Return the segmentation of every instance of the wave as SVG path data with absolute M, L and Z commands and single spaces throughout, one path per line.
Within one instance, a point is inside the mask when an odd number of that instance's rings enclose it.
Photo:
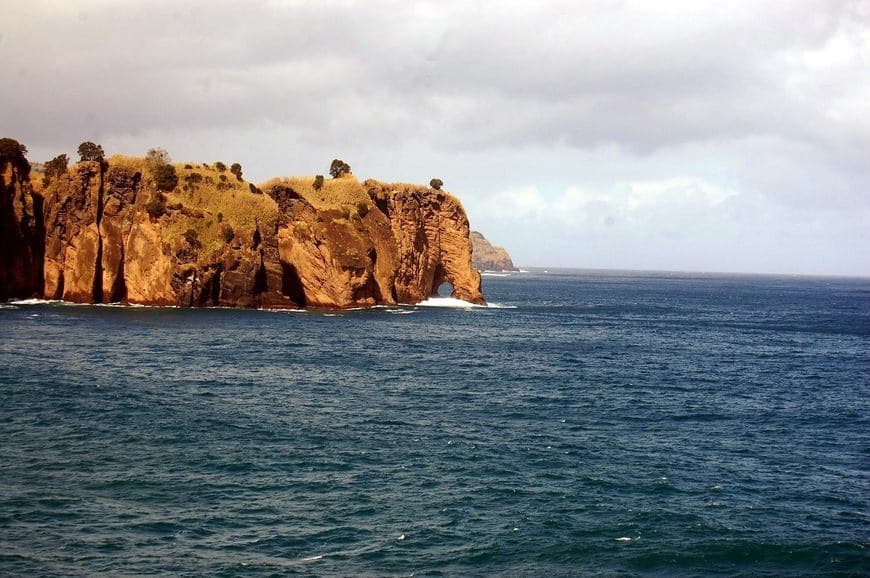
M 72 305 L 73 303 L 63 301 L 59 300 L 50 300 L 35 298 L 30 298 L 26 299 L 22 299 L 9 301 L 9 304 L 16 305 L 33 305 L 56 304 L 68 304 Z
M 450 297 L 432 297 L 416 304 L 400 304 L 400 309 L 394 306 L 382 305 L 355 308 L 339 311 L 323 313 L 324 316 L 342 316 L 345 311 L 361 311 L 379 309 L 391 314 L 409 314 L 414 313 L 414 309 L 408 309 L 404 307 L 429 307 L 475 309 L 516 309 L 516 305 L 506 305 L 499 303 L 489 303 L 485 306 Z M 0 303 L 0 309 L 16 309 L 20 306 L 48 305 L 53 306 L 88 307 L 121 308 L 172 309 L 187 309 L 176 305 L 148 305 L 136 303 L 78 303 L 67 301 L 36 298 L 27 298 Z M 274 313 L 311 313 L 311 310 L 301 309 L 267 308 L 248 309 L 225 306 L 215 306 L 191 309 L 249 310 Z
M 483 305 L 476 304 L 452 297 L 431 297 L 416 304 L 417 307 L 436 307 L 451 308 L 474 309 L 515 309 L 516 305 L 507 305 L 499 303 L 490 303 Z
M 487 306 L 476 304 L 452 297 L 431 297 L 416 304 L 416 306 L 425 307 L 436 307 L 459 308 L 471 309 L 472 308 L 484 308 Z
M 481 276 L 486 277 L 507 277 L 511 276 L 511 273 L 507 272 L 481 272 Z

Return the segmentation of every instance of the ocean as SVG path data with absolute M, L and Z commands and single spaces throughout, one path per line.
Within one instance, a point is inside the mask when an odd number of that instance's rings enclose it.
M 0 575 L 9 576 L 493 576 L 870 576 L 870 279 L 552 270 L 484 278 L 484 292 L 494 307 L 409 306 L 338 312 L 297 312 L 85 306 L 28 302 L 0 305 Z

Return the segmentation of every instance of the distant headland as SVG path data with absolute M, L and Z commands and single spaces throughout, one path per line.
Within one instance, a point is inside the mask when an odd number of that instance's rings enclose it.
M 35 297 L 83 303 L 122 303 L 167 306 L 277 308 L 345 308 L 420 302 L 435 294 L 442 283 L 452 284 L 452 297 L 484 305 L 480 274 L 472 265 L 472 244 L 467 217 L 459 199 L 441 189 L 443 182 L 433 178 L 429 186 L 355 179 L 348 164 L 336 158 L 330 168 L 330 177 L 278 177 L 256 185 L 245 180 L 239 163 L 173 163 L 164 149 L 151 149 L 145 157 L 104 156 L 101 146 L 88 142 L 79 145 L 80 162 L 70 163 L 64 154 L 42 164 L 30 165 L 26 148 L 14 139 L 1 138 L 0 153 L 0 300 Z
M 472 259 L 472 265 L 480 271 L 520 271 L 514 264 L 509 254 L 505 248 L 493 245 L 485 238 L 483 234 L 477 231 L 471 231 L 470 236 L 473 248 Z

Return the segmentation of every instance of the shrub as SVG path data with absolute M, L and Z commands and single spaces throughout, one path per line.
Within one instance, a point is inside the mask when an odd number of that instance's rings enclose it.
M 221 230 L 222 237 L 226 243 L 232 242 L 235 237 L 235 233 L 230 225 L 224 225 Z
M 186 169 L 193 169 L 193 166 L 190 164 L 185 164 L 184 167 Z
M 249 189 L 251 193 L 256 194 L 262 194 L 262 191 L 252 183 L 249 183 Z
M 151 219 L 156 219 L 166 213 L 166 202 L 165 198 L 162 194 L 158 193 L 151 198 L 151 200 L 144 206 Z
M 219 176 L 219 180 L 221 183 L 225 183 L 227 180 L 227 176 L 222 174 Z
M 365 217 L 368 213 L 370 209 L 368 204 L 364 202 L 358 202 L 356 205 L 358 215 L 361 218 Z
M 165 164 L 159 166 L 153 170 L 155 185 L 159 191 L 172 191 L 178 184 L 178 177 L 174 166 L 169 164 Z
M 225 172 L 227 168 L 225 164 L 219 161 L 215 163 L 215 168 L 220 172 Z
M 342 160 L 338 159 L 334 159 L 331 164 L 329 169 L 330 175 L 334 178 L 338 178 L 344 175 L 351 173 L 351 166 Z
M 322 188 L 324 181 L 324 176 L 322 175 L 316 175 L 313 184 L 313 188 L 318 191 Z
M 197 231 L 191 228 L 186 230 L 183 234 L 183 236 L 187 243 L 193 247 L 195 247 L 199 244 Z
M 236 176 L 237 180 L 241 181 L 242 179 L 242 168 L 240 164 L 238 163 L 233 163 L 230 168 L 230 172 L 234 175 Z
M 443 185 L 443 181 L 442 180 L 437 178 L 433 178 L 430 182 L 430 187 L 436 190 L 441 190 L 441 189 Z
M 165 165 L 170 164 L 171 160 L 169 154 L 165 149 L 159 148 L 148 149 L 145 158 L 145 164 L 149 171 L 154 172 L 159 167 Z
M 223 215 L 222 212 L 218 212 L 216 217 L 218 223 L 222 223 L 223 219 Z
M 102 146 L 89 141 L 85 141 L 78 146 L 78 153 L 80 157 L 80 162 L 89 161 L 95 161 L 102 162 L 104 159 L 104 152 Z

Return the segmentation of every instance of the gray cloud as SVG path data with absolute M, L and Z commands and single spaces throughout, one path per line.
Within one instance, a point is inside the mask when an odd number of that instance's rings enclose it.
M 733 202 L 748 209 L 750 198 L 763 198 L 766 206 L 865 214 L 870 181 L 865 155 L 870 145 L 870 1 L 737 2 L 705 7 L 693 2 L 658 3 L 602 0 L 590 2 L 251 2 L 111 2 L 95 0 L 70 3 L 4 1 L 0 51 L 6 64 L 4 90 L 0 91 L 0 126 L 43 158 L 72 149 L 82 140 L 91 138 L 134 154 L 152 146 L 167 146 L 175 156 L 198 159 L 206 155 L 245 160 L 247 174 L 262 178 L 281 173 L 322 171 L 324 160 L 340 154 L 371 175 L 426 180 L 436 171 L 472 201 L 519 187 L 535 186 L 550 200 L 572 187 L 613 191 L 617 182 L 694 178 L 738 192 Z M 827 238 L 841 237 L 837 217 L 826 218 Z M 675 220 L 697 207 L 667 206 Z M 490 224 L 497 234 L 508 225 Z

